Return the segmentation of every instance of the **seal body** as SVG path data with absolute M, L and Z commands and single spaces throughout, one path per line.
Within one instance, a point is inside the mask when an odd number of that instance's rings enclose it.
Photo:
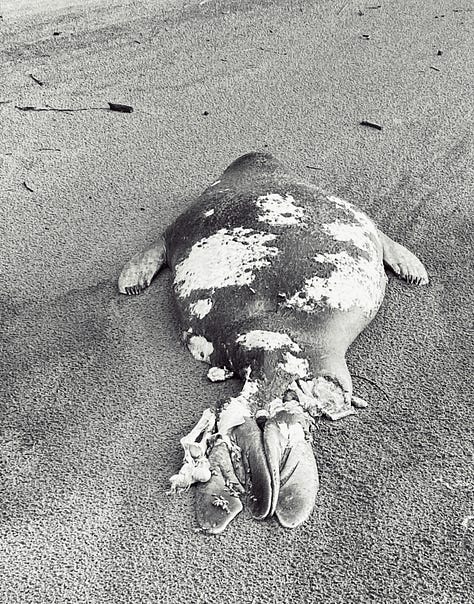
M 298 179 L 270 154 L 250 153 L 233 162 L 166 231 L 155 244 L 135 256 L 125 265 L 119 278 L 119 291 L 134 295 L 146 288 L 165 263 L 173 270 L 173 289 L 185 343 L 195 358 L 212 365 L 208 375 L 212 382 L 235 375 L 244 381 L 240 394 L 205 410 L 195 427 L 180 440 L 185 452 L 182 469 L 171 478 L 171 491 L 179 491 L 197 482 L 197 520 L 203 530 L 219 534 L 242 509 L 241 497 L 247 492 L 249 506 L 254 517 L 260 519 L 275 515 L 284 527 L 295 527 L 308 518 L 314 506 L 319 480 L 310 439 L 312 423 L 323 414 L 337 420 L 368 404 L 352 394 L 352 381 L 344 358 L 349 346 L 374 317 L 383 300 L 386 283 L 384 262 L 409 283 L 428 283 L 426 270 L 414 254 L 379 231 L 370 218 L 351 204 Z
M 254 372 L 265 373 L 268 383 L 273 369 L 286 365 L 290 374 L 302 377 L 321 373 L 337 374 L 338 365 L 345 369 L 344 356 L 348 347 L 375 315 L 383 299 L 386 281 L 383 263 L 383 248 L 374 223 L 363 213 L 346 201 L 324 194 L 318 189 L 295 178 L 270 154 L 249 154 L 234 162 L 165 233 L 167 261 L 174 274 L 173 287 L 185 339 L 192 354 L 198 359 L 241 375 L 250 366 Z

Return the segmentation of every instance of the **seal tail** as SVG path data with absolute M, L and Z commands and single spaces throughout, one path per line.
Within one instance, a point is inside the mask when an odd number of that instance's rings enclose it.
M 121 293 L 129 295 L 137 295 L 149 286 L 152 280 L 166 263 L 166 247 L 164 238 L 162 236 L 158 241 L 143 251 L 133 256 L 125 265 L 122 270 L 118 280 L 118 288 Z

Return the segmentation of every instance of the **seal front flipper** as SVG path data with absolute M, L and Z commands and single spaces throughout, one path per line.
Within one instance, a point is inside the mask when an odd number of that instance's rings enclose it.
M 166 262 L 166 250 L 164 238 L 161 238 L 151 246 L 143 251 L 135 255 L 127 262 L 123 268 L 118 281 L 118 287 L 120 292 L 124 294 L 133 295 L 138 294 L 150 285 L 152 280 Z
M 427 271 L 421 261 L 411 252 L 408 249 L 394 241 L 378 229 L 378 233 L 383 247 L 383 262 L 392 269 L 394 273 L 411 284 L 423 285 L 429 282 Z

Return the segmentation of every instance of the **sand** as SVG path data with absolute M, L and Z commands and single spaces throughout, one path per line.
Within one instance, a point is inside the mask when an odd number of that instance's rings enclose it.
M 467 335 L 472 322 L 473 79 L 473 16 L 467 1 L 320 2 L 104 2 L 6 2 L 0 23 L 3 50 L 0 99 L 1 138 L 0 263 L 1 285 L 0 473 L 0 600 L 2 604 L 75 603 L 378 603 L 463 604 L 473 600 L 473 505 L 472 344 Z M 195 362 L 180 343 L 166 270 L 145 294 L 133 300 L 117 293 L 116 280 L 123 263 L 158 234 L 233 158 L 254 149 L 271 151 L 303 177 L 361 206 L 388 233 L 424 259 L 432 284 L 415 289 L 391 277 L 385 302 L 377 317 L 348 353 L 352 374 L 374 380 L 385 392 L 354 376 L 356 393 L 370 401 L 370 407 L 340 422 L 318 424 L 314 448 L 321 474 L 321 491 L 311 520 L 296 530 L 286 531 L 273 521 L 255 522 L 244 512 L 220 538 L 194 533 L 193 492 L 177 497 L 166 496 L 169 476 L 181 466 L 179 440 L 193 425 L 205 407 L 237 390 L 238 383 L 212 384 L 206 381 L 206 366 Z M 21 112 L 16 106 L 98 109 L 72 112 Z M 103 110 L 109 101 L 133 105 L 135 113 L 123 114 Z M 365 119 L 383 125 L 380 131 L 359 125 Z

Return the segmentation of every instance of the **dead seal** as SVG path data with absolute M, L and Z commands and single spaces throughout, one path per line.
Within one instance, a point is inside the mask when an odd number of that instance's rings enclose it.
M 203 530 L 219 534 L 240 511 L 244 494 L 254 517 L 261 519 L 275 515 L 284 527 L 295 527 L 308 518 L 314 506 L 319 480 L 310 438 L 314 418 L 324 415 L 334 420 L 347 416 L 367 403 L 353 395 L 352 382 L 345 359 L 348 347 L 375 316 L 383 300 L 387 280 L 384 264 L 409 283 L 428 284 L 427 272 L 416 256 L 381 232 L 367 215 L 348 202 L 324 193 L 312 185 L 300 181 L 270 154 L 250 153 L 234 161 L 165 232 L 156 243 L 130 260 L 123 269 L 119 279 L 119 291 L 128 294 L 139 294 L 165 264 L 173 271 L 173 288 L 186 345 L 195 358 L 211 365 L 208 376 L 212 381 L 233 376 L 243 379 L 242 393 L 205 410 L 196 427 L 181 440 L 185 453 L 182 469 L 171 480 L 173 493 L 197 483 L 197 521 Z

